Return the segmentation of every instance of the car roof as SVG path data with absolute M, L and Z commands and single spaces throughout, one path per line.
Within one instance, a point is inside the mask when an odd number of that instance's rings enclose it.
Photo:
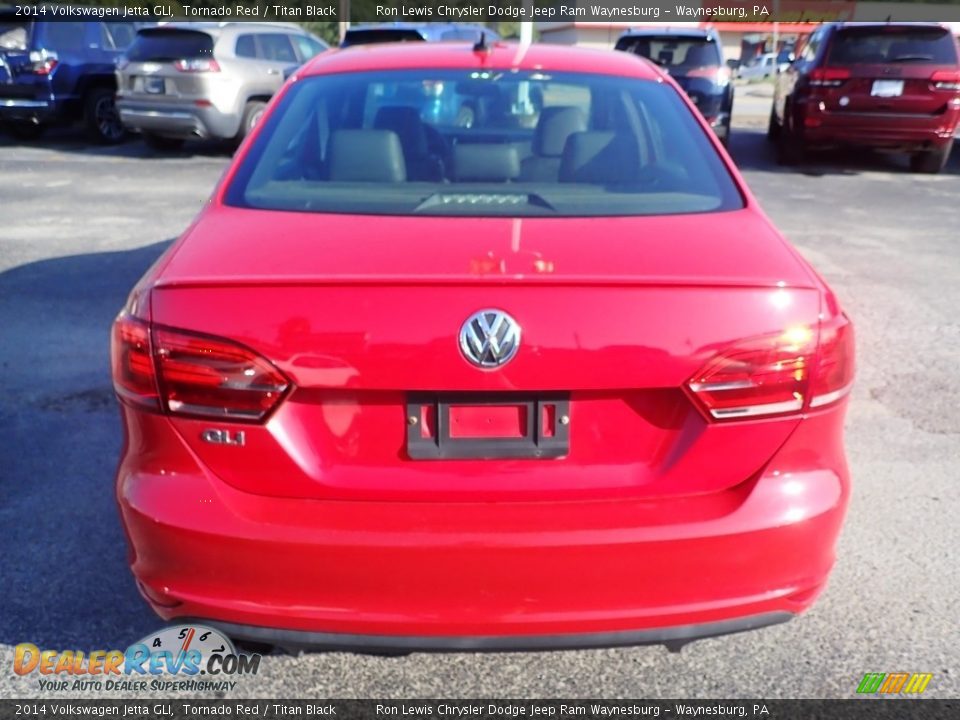
M 613 52 L 609 50 L 546 44 L 523 45 L 511 42 L 492 42 L 486 51 L 474 51 L 472 43 L 450 42 L 446 43 L 392 43 L 356 45 L 326 52 L 309 61 L 299 73 L 300 77 L 332 73 L 386 70 L 421 69 L 509 69 L 573 72 L 629 76 L 653 80 L 663 79 L 663 72 L 650 62 L 631 53 Z

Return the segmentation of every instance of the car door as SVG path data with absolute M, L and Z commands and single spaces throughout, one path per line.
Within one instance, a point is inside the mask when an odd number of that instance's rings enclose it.
M 774 100 L 774 112 L 778 120 L 783 123 L 786 105 L 789 99 L 793 94 L 799 79 L 811 69 L 816 59 L 826 32 L 826 28 L 822 27 L 815 30 L 799 50 L 797 57 L 784 71 L 776 76 L 776 86 Z
M 281 88 L 284 81 L 284 71 L 292 65 L 297 65 L 300 61 L 295 49 L 290 35 L 281 31 L 275 32 L 257 32 L 256 37 L 258 64 L 264 76 L 264 83 L 271 95 Z

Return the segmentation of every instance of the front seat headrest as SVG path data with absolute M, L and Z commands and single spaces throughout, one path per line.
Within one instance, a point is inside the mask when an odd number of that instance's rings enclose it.
M 406 178 L 406 170 L 403 153 L 399 139 L 395 132 L 386 130 L 338 130 L 332 134 L 330 142 L 330 181 L 361 182 L 404 182 Z

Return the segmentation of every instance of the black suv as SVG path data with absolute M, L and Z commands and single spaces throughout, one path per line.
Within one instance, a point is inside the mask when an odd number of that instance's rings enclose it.
M 633 53 L 649 59 L 668 72 L 687 93 L 723 143 L 728 144 L 734 95 L 730 71 L 723 61 L 719 34 L 713 29 L 693 29 L 649 28 L 629 31 L 618 39 L 614 49 Z
M 92 138 L 101 143 L 115 143 L 123 138 L 124 130 L 114 105 L 115 85 L 115 61 L 134 40 L 137 30 L 149 23 L 113 22 L 45 22 L 17 15 L 9 9 L 0 9 L 0 123 L 15 136 L 25 139 L 37 137 L 51 123 L 83 121 Z

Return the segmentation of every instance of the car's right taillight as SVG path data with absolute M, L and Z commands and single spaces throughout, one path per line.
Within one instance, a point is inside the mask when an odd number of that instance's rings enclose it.
M 220 72 L 221 69 L 217 61 L 213 59 L 195 58 L 177 59 L 173 64 L 176 70 L 187 73 Z
M 31 51 L 28 57 L 30 64 L 27 69 L 32 74 L 44 76 L 52 74 L 59 62 L 57 53 L 45 50 Z
M 847 394 L 852 384 L 854 355 L 852 327 L 845 316 L 841 315 L 819 327 L 819 342 L 817 329 L 803 325 L 790 328 L 780 333 L 753 338 L 740 342 L 720 353 L 688 382 L 687 387 L 709 417 L 718 420 L 771 416 L 797 413 L 808 407 L 821 407 L 837 401 Z
M 931 83 L 936 90 L 947 91 L 960 91 L 960 71 L 952 70 L 940 70 L 933 73 L 931 77 Z
M 165 327 L 149 328 L 146 323 L 122 312 L 114 324 L 112 355 L 114 383 L 118 396 L 131 404 L 176 415 L 218 418 L 236 421 L 261 422 L 279 403 L 292 385 L 284 375 L 267 360 L 250 349 L 227 340 Z

